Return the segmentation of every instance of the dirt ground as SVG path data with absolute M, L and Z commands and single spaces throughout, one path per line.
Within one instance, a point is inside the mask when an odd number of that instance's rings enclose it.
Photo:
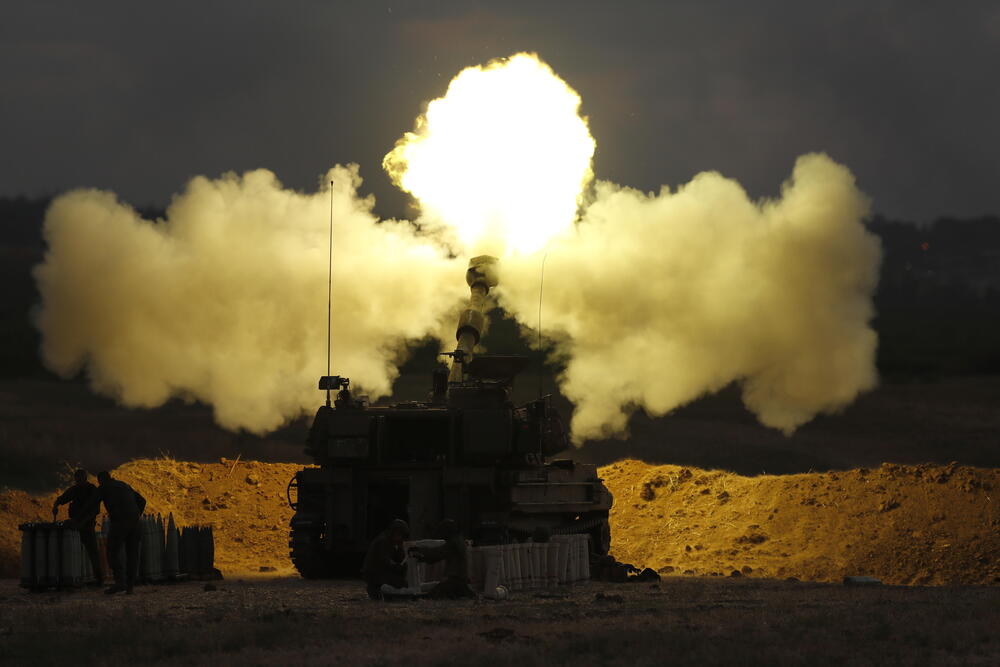
M 762 579 L 669 578 L 660 584 L 588 584 L 539 592 L 521 592 L 502 602 L 478 600 L 385 603 L 368 601 L 357 582 L 308 582 L 295 577 L 225 580 L 209 591 L 200 583 L 137 587 L 135 595 L 109 597 L 93 590 L 63 594 L 28 594 L 10 580 L 0 581 L 0 664 L 150 664 L 181 665 L 350 664 L 529 665 L 780 664 L 996 664 L 1000 659 L 1000 589 L 993 587 L 853 587 Z
M 872 575 L 891 585 L 1000 584 L 1000 508 L 994 497 L 1000 486 L 1000 470 L 954 465 L 884 465 L 876 469 L 793 475 L 746 477 L 730 473 L 625 460 L 600 468 L 600 474 L 616 498 L 611 517 L 613 555 L 622 561 L 656 569 L 664 575 L 730 576 L 796 578 L 803 581 L 836 582 L 849 575 Z M 173 515 L 179 525 L 212 524 L 216 540 L 216 565 L 230 578 L 267 570 L 292 575 L 287 545 L 290 510 L 286 501 L 286 485 L 301 465 L 225 459 L 209 464 L 160 459 L 134 460 L 115 469 L 114 476 L 130 483 L 148 499 L 147 512 Z M 11 490 L 0 492 L 0 576 L 18 576 L 19 522 L 47 519 L 54 494 L 38 496 Z
M 97 591 L 27 593 L 12 578 L 0 579 L 0 664 L 213 664 L 291 664 L 590 665 L 831 663 L 854 664 L 997 664 L 1000 660 L 1000 565 L 1000 518 L 994 496 L 1000 484 L 1000 470 L 958 465 L 895 465 L 835 472 L 748 477 L 721 471 L 623 460 L 599 469 L 616 500 L 612 515 L 613 553 L 621 560 L 658 569 L 664 576 L 660 584 L 589 584 L 553 590 L 516 592 L 508 601 L 427 601 L 387 604 L 368 601 L 358 582 L 301 580 L 292 570 L 287 554 L 287 482 L 302 465 L 229 459 L 202 463 L 162 458 L 131 461 L 113 471 L 148 497 L 149 511 L 173 515 L 180 524 L 212 524 L 216 533 L 216 563 L 227 578 L 207 591 L 203 582 L 138 587 L 135 595 L 108 597 Z M 53 495 L 0 490 L 0 578 L 17 576 L 20 521 L 48 518 Z M 844 575 L 871 574 L 894 586 L 848 587 L 839 582 Z

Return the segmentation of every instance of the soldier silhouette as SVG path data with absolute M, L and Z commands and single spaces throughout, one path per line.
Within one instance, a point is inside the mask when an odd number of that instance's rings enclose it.
M 108 471 L 102 471 L 97 476 L 99 487 L 84 509 L 84 513 L 96 512 L 101 502 L 105 505 L 110 521 L 110 527 L 107 540 L 107 553 L 116 582 L 104 592 L 109 595 L 123 591 L 131 595 L 137 574 L 140 538 L 140 519 L 146 504 L 146 499 L 125 482 L 113 479 Z M 123 547 L 125 552 L 125 564 L 121 563 Z
M 82 544 L 85 549 L 93 569 L 95 581 L 91 586 L 100 587 L 103 583 L 104 574 L 97 543 L 95 528 L 96 526 L 97 508 L 83 512 L 91 504 L 91 500 L 98 491 L 97 487 L 88 481 L 88 472 L 83 469 L 77 469 L 74 474 L 75 483 L 55 500 L 52 509 L 54 520 L 58 515 L 58 506 L 69 503 L 69 518 L 78 530 Z

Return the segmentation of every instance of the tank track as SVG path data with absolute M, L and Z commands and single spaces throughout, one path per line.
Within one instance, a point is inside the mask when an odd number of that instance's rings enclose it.
M 297 525 L 293 518 L 290 532 L 289 553 L 292 563 L 301 576 L 306 579 L 359 578 L 364 554 L 352 553 L 330 553 L 323 547 L 323 532 L 313 525 L 305 526 Z
M 301 576 L 306 579 L 321 579 L 332 578 L 336 574 L 334 565 L 323 551 L 320 531 L 298 527 L 292 525 L 289 544 L 291 561 Z

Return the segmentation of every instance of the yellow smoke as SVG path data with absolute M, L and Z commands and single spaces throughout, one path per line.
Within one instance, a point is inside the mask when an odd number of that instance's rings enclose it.
M 765 424 L 789 433 L 819 413 L 835 412 L 875 385 L 876 334 L 869 325 L 880 257 L 880 244 L 862 225 L 869 201 L 856 187 L 851 173 L 822 154 L 800 157 L 778 200 L 752 203 L 739 184 L 716 173 L 702 173 L 677 191 L 647 194 L 608 183 L 598 183 L 594 202 L 586 209 L 575 236 L 552 248 L 547 257 L 543 306 L 546 332 L 568 364 L 560 381 L 563 393 L 576 404 L 572 426 L 574 441 L 625 434 L 630 414 L 639 407 L 657 416 L 735 381 L 742 384 L 744 404 Z M 508 258 L 500 280 L 501 303 L 521 321 L 535 324 L 538 304 L 539 258 Z
M 580 96 L 533 54 L 522 53 L 484 66 L 466 68 L 452 80 L 445 96 L 429 103 L 426 113 L 417 119 L 416 130 L 405 134 L 382 162 L 397 185 L 418 198 L 426 223 L 443 225 L 454 234 L 450 239 L 460 252 L 472 255 L 486 253 L 498 256 L 535 251 L 573 226 L 582 189 L 592 179 L 591 160 L 596 146 L 584 119 L 579 116 Z
M 165 221 L 149 222 L 105 192 L 81 189 L 55 199 L 45 219 L 46 259 L 35 271 L 43 303 L 38 317 L 46 365 L 68 377 L 85 365 L 94 389 L 131 406 L 154 407 L 177 395 L 209 403 L 222 426 L 264 433 L 317 406 L 322 398 L 316 383 L 325 368 L 327 263 L 331 179 L 334 183 L 333 371 L 347 376 L 374 398 L 389 393 L 407 343 L 433 334 L 464 291 L 462 262 L 445 259 L 439 248 L 415 237 L 408 223 L 377 222 L 370 211 L 373 201 L 356 196 L 360 180 L 354 166 L 333 168 L 315 195 L 285 190 L 270 171 L 262 170 L 215 179 L 195 178 L 170 206 Z
M 359 197 L 357 168 L 335 167 L 323 184 L 334 181 L 333 366 L 375 397 L 388 394 L 408 343 L 432 335 L 453 346 L 453 308 L 469 294 L 463 280 L 465 257 L 485 253 L 501 256 L 500 303 L 528 329 L 537 323 L 539 267 L 547 251 L 544 303 L 545 336 L 565 366 L 560 389 L 577 405 L 572 424 L 574 441 L 624 433 L 634 409 L 659 415 L 735 381 L 741 383 L 745 404 L 767 425 L 790 432 L 819 413 L 837 411 L 876 383 L 872 299 L 880 257 L 879 242 L 863 227 L 869 204 L 848 170 L 820 153 L 800 157 L 778 200 L 753 203 L 738 183 L 710 171 L 677 190 L 647 194 L 605 182 L 591 183 L 595 143 L 579 110 L 579 95 L 534 55 L 521 54 L 462 71 L 386 157 L 383 164 L 398 185 L 419 199 L 421 227 L 432 232 L 435 243 L 406 223 L 376 220 L 372 200 Z M 195 178 L 173 202 L 164 221 L 148 222 L 106 192 L 74 191 L 55 200 L 46 217 L 47 257 L 35 271 L 43 302 L 38 316 L 46 365 L 65 376 L 86 368 L 96 390 L 135 406 L 156 406 L 176 395 L 211 403 L 222 426 L 263 432 L 313 408 L 321 398 L 315 380 L 325 366 L 328 188 L 307 195 L 283 189 L 271 173 L 261 169 L 241 177 Z

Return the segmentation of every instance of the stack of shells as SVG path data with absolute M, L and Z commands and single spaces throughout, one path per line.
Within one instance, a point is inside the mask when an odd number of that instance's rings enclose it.
M 153 583 L 191 579 L 221 579 L 221 573 L 214 566 L 214 534 L 211 526 L 189 526 L 179 530 L 171 513 L 166 520 L 160 515 L 145 515 L 140 518 L 140 534 L 138 583 Z M 26 523 L 18 527 L 22 530 L 20 579 L 23 587 L 33 590 L 75 587 L 95 581 L 89 557 L 81 544 L 79 533 L 68 520 L 54 523 Z M 107 551 L 107 540 L 110 524 L 106 517 L 97 536 L 99 554 L 104 572 L 111 576 Z M 125 565 L 124 544 L 120 553 L 121 563 Z
M 178 537 L 178 567 L 192 579 L 222 579 L 221 573 L 214 565 L 214 534 L 212 525 L 195 525 L 185 527 Z
M 139 581 L 146 583 L 187 579 L 221 579 L 221 574 L 214 566 L 214 533 L 211 525 L 195 525 L 177 528 L 171 512 L 165 523 L 161 515 L 144 515 L 141 520 L 141 531 L 139 567 Z M 106 521 L 101 533 L 105 533 Z
M 82 546 L 78 532 L 68 520 L 58 522 L 37 522 L 22 524 L 18 527 L 22 532 L 20 574 L 21 585 L 29 589 L 38 590 L 49 588 L 76 587 L 93 581 L 94 576 L 90 563 Z

